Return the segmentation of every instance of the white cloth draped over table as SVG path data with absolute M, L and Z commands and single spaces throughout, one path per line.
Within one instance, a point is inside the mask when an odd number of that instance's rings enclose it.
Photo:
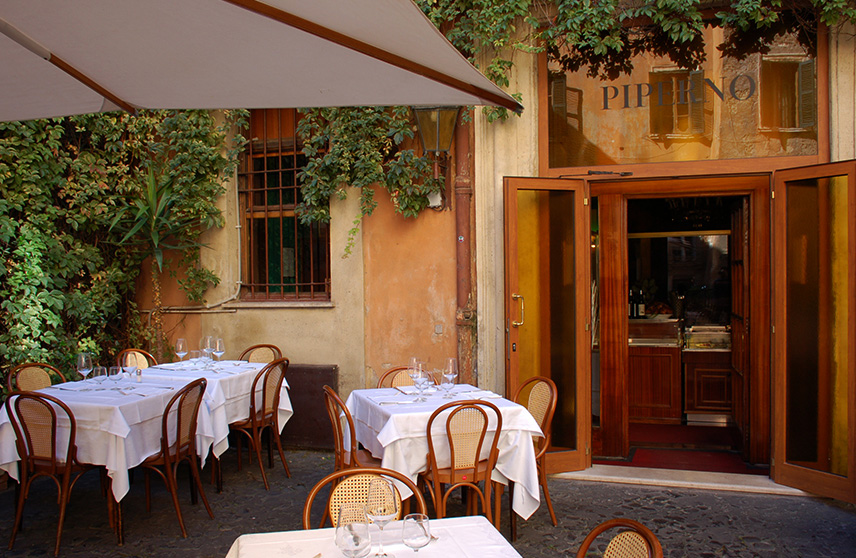
M 452 400 L 486 399 L 498 407 L 502 415 L 502 430 L 498 443 L 499 456 L 492 479 L 507 485 L 509 480 L 515 483 L 512 505 L 515 512 L 523 518 L 529 518 L 539 506 L 540 494 L 532 435 L 542 436 L 540 427 L 526 408 L 491 392 L 461 384 L 454 387 L 454 399 L 443 399 L 441 391 L 433 389 L 425 402 L 413 402 L 415 396 L 402 393 L 413 388 L 390 388 L 354 390 L 348 398 L 346 404 L 354 419 L 357 440 L 376 457 L 382 460 L 382 467 L 402 472 L 415 482 L 419 473 L 427 469 L 428 442 L 426 434 L 428 419 L 435 409 Z M 434 424 L 433 436 L 440 466 L 449 466 L 450 457 L 445 439 L 445 420 L 437 419 Z M 495 421 L 491 419 L 485 449 L 496 430 Z M 400 485 L 403 497 L 409 495 L 407 488 Z M 482 458 L 488 457 L 486 450 Z
M 142 383 L 128 378 L 115 383 L 108 379 L 98 386 L 92 379 L 55 385 L 42 391 L 60 399 L 70 407 L 76 418 L 78 457 L 80 461 L 105 466 L 112 481 L 112 493 L 119 502 L 129 490 L 128 471 L 141 463 L 144 459 L 160 450 L 162 416 L 164 408 L 176 391 L 194 379 L 204 376 L 208 382 L 199 413 L 197 428 L 197 447 L 203 465 L 210 449 L 218 457 L 228 448 L 228 423 L 247 418 L 249 410 L 249 391 L 255 376 L 265 364 L 225 360 L 213 369 L 205 369 L 198 363 L 168 364 L 146 369 L 142 373 Z M 0 469 L 7 471 L 12 478 L 18 479 L 18 457 L 14 431 L 5 410 L 5 406 L 0 406 Z M 287 384 L 283 381 L 279 409 L 279 427 L 283 427 L 293 413 L 287 390 Z
M 519 554 L 484 516 L 470 516 L 429 520 L 431 532 L 438 538 L 419 550 L 417 556 L 425 558 L 521 558 Z M 232 545 L 225 558 L 258 558 L 283 557 L 297 558 L 336 557 L 343 555 L 334 543 L 334 528 L 241 535 Z M 385 550 L 399 557 L 414 553 L 401 542 L 402 521 L 389 523 L 383 530 L 383 545 Z M 370 528 L 374 550 L 378 547 L 380 531 L 372 524 Z

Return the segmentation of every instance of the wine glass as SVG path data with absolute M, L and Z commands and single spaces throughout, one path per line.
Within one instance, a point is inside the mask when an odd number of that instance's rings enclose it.
M 122 380 L 123 376 L 121 367 L 117 366 L 110 366 L 108 370 L 108 379 L 113 381 L 116 384 Z
M 217 338 L 215 342 L 213 350 L 213 353 L 217 358 L 218 363 L 225 352 L 224 340 L 221 338 Z
M 78 372 L 82 375 L 85 380 L 93 368 L 93 362 L 92 364 L 91 354 L 86 352 L 82 352 L 77 355 L 77 362 L 76 367 Z
M 211 335 L 203 336 L 200 342 L 200 349 L 208 361 L 212 361 L 211 355 L 214 350 L 214 339 Z
M 413 549 L 415 553 L 421 548 L 427 545 L 431 540 L 429 520 L 428 516 L 424 514 L 414 513 L 406 515 L 403 522 L 402 535 L 402 542 L 407 546 Z
M 373 556 L 383 558 L 394 558 L 394 556 L 384 552 L 382 539 L 384 527 L 390 522 L 394 520 L 398 511 L 395 488 L 390 480 L 379 477 L 371 480 L 367 496 L 366 511 L 366 515 L 374 524 L 378 525 L 380 532 L 380 543 L 378 552 Z
M 367 555 L 371 547 L 371 541 L 365 509 L 363 505 L 351 502 L 344 502 L 339 508 L 337 525 L 335 531 L 335 544 L 347 558 L 360 558 Z
M 175 351 L 176 357 L 177 355 L 182 363 L 183 359 L 188 353 L 187 343 L 185 338 L 180 338 L 176 340 Z
M 132 352 L 127 352 L 123 357 L 121 365 L 123 371 L 127 374 L 130 379 L 138 369 L 137 355 Z
M 415 357 L 410 358 L 410 364 L 408 370 L 408 374 L 413 382 L 414 386 L 418 392 L 417 397 L 414 402 L 426 401 L 422 394 L 422 379 L 425 373 L 423 369 L 424 364 Z
M 102 366 L 94 366 L 92 372 L 92 378 L 94 383 L 101 384 L 106 379 L 107 375 L 107 369 Z
M 458 375 L 458 371 L 457 360 L 454 358 L 449 358 L 443 371 L 443 377 L 441 383 L 441 388 L 446 392 L 444 398 L 448 399 L 452 398 L 451 392 Z

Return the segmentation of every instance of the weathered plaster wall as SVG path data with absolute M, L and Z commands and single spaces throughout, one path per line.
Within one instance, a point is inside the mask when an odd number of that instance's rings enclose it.
M 856 29 L 852 25 L 830 33 L 830 114 L 833 115 L 830 127 L 830 154 L 832 162 L 856 158 Z
M 447 358 L 457 356 L 456 315 L 456 265 L 454 212 L 426 210 L 416 219 L 406 218 L 396 213 L 387 191 L 377 188 L 375 194 L 378 205 L 373 214 L 362 222 L 365 290 L 365 364 L 364 387 L 374 387 L 381 374 L 389 368 L 408 364 L 411 357 L 416 357 L 423 361 L 429 370 L 440 368 Z
M 509 90 L 522 92 L 525 110 L 521 116 L 511 116 L 504 122 L 488 123 L 478 109 L 475 118 L 475 151 L 477 155 L 474 180 L 476 211 L 476 256 L 478 295 L 478 374 L 480 386 L 504 393 L 505 379 L 504 276 L 503 238 L 504 230 L 503 203 L 503 176 L 538 176 L 537 67 L 537 55 L 516 52 L 514 56 L 515 70 Z

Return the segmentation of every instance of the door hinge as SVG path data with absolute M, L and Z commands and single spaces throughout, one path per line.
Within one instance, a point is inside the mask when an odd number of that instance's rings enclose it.
M 587 456 L 591 454 L 591 451 L 589 443 L 587 441 L 586 446 L 585 450 Z
M 584 206 L 588 206 L 589 204 L 589 200 L 588 198 L 584 198 L 583 201 Z
M 775 190 L 771 190 L 771 199 L 775 199 Z
M 591 324 L 590 323 L 586 323 L 585 326 L 585 331 L 590 331 Z
M 775 334 L 775 325 L 773 325 L 772 327 L 771 325 L 771 330 L 772 334 Z

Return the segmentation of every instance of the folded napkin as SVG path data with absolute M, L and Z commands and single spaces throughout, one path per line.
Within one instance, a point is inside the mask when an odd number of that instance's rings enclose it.
M 468 399 L 498 399 L 504 396 L 488 390 L 475 390 L 468 392 L 458 393 L 454 394 L 459 398 Z
M 77 381 L 75 382 L 69 382 L 60 384 L 56 384 L 50 387 L 62 390 L 71 391 L 90 391 L 97 387 L 97 385 L 93 383 L 88 383 L 81 381 Z

